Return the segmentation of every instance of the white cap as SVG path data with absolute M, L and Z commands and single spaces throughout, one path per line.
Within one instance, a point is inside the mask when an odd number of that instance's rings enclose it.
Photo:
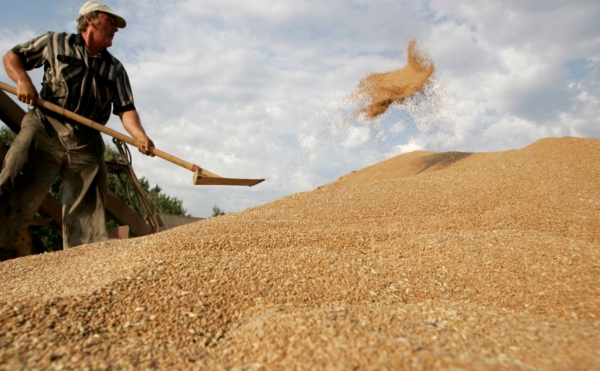
M 101 12 L 109 14 L 115 17 L 116 21 L 117 28 L 126 28 L 126 23 L 125 19 L 120 16 L 113 11 L 104 4 L 98 1 L 93 1 L 89 1 L 83 4 L 79 12 L 77 20 L 84 16 L 93 12 Z

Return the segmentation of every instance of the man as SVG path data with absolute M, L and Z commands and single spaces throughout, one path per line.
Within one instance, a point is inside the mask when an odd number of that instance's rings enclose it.
M 83 244 L 108 240 L 105 220 L 106 168 L 103 161 L 104 143 L 99 132 L 36 106 L 23 119 L 20 131 L 5 159 L 0 177 L 0 248 L 13 251 L 21 234 L 27 227 L 57 176 L 61 173 L 63 181 L 63 247 L 68 248 Z M 38 95 L 26 71 L 44 66 L 44 75 L 40 96 L 44 99 L 102 124 L 108 121 L 111 111 L 119 116 L 124 127 L 131 136 L 143 144 L 138 147 L 139 151 L 149 156 L 153 143 L 146 135 L 135 107 L 128 77 L 122 64 L 106 50 L 112 43 L 115 33 L 126 26 L 126 21 L 99 1 L 88 1 L 81 7 L 77 20 L 77 34 L 49 32 L 30 41 L 16 46 L 4 56 L 3 61 L 8 75 L 17 85 L 17 98 L 23 102 L 33 106 Z

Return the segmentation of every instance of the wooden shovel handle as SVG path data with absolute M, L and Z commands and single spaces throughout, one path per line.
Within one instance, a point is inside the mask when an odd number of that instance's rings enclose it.
M 68 118 L 88 127 L 113 137 L 119 140 L 139 148 L 142 143 L 132 138 L 112 129 L 108 128 L 101 124 L 65 109 L 38 97 L 36 100 L 37 105 Z M 199 169 L 198 166 L 169 154 L 154 147 L 152 147 L 148 150 L 153 154 L 170 162 L 185 168 L 195 173 Z M 0 81 L 0 89 L 4 90 L 14 95 L 17 95 L 17 89 Z

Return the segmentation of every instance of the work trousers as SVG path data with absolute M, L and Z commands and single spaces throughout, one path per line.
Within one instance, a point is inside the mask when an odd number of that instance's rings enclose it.
M 23 119 L 20 132 L 7 153 L 0 175 L 0 248 L 12 250 L 34 216 L 48 191 L 59 174 L 63 178 L 62 215 L 63 249 L 84 244 L 108 240 L 105 212 L 107 173 L 103 158 L 105 148 L 100 133 L 74 123 L 70 123 L 38 108 L 33 108 Z

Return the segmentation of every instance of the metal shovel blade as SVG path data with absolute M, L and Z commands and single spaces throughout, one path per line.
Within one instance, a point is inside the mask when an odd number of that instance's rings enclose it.
M 243 186 L 253 186 L 265 180 L 263 179 L 249 179 L 227 178 L 221 177 L 215 174 L 209 172 L 202 169 L 197 169 L 194 174 L 193 181 L 195 185 L 220 185 Z

